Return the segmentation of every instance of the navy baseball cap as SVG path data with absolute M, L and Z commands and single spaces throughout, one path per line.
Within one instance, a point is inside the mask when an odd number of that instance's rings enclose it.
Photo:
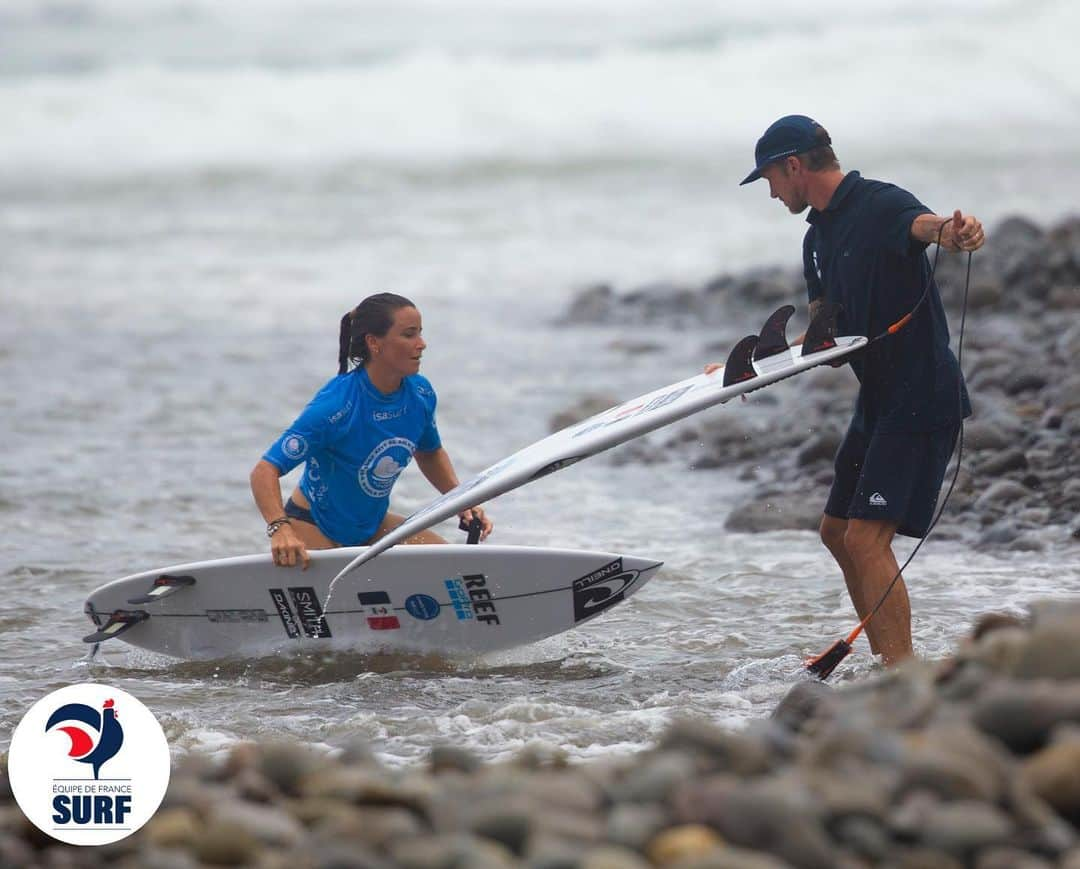
M 793 155 L 804 153 L 822 145 L 832 143 L 827 133 L 822 141 L 817 138 L 821 126 L 809 117 L 801 115 L 788 115 L 777 120 L 768 128 L 758 141 L 755 150 L 756 167 L 739 185 L 744 185 L 761 178 L 761 170 L 771 163 Z

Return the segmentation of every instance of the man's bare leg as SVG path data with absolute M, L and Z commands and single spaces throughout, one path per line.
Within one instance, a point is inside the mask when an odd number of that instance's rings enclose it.
M 860 620 L 864 619 L 877 601 L 866 598 L 863 586 L 858 580 L 855 565 L 846 548 L 844 541 L 848 526 L 848 520 L 824 514 L 819 528 L 822 541 L 842 570 L 846 586 Z M 873 654 L 879 654 L 880 650 L 876 644 L 873 636 L 868 630 L 867 635 Z
M 850 519 L 844 535 L 844 548 L 851 560 L 857 592 L 851 597 L 870 609 L 877 603 L 900 569 L 890 546 L 897 529 L 897 523 L 889 521 Z M 912 656 L 911 619 L 909 598 L 904 581 L 900 577 L 866 629 L 873 649 L 882 656 L 887 667 Z

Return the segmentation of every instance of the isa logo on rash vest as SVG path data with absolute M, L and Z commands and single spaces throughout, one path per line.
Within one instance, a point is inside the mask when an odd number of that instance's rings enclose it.
M 383 440 L 373 449 L 360 468 L 358 475 L 358 482 L 365 493 L 374 498 L 380 498 L 388 496 L 398 476 L 409 463 L 417 446 L 406 438 L 396 437 Z
M 156 811 L 165 794 L 170 775 L 170 755 L 164 733 L 151 711 L 129 693 L 104 685 L 89 683 L 60 688 L 34 704 L 14 730 L 9 751 L 8 772 L 13 795 L 27 818 L 41 830 L 63 842 L 76 845 L 102 845 L 123 839 L 142 827 Z

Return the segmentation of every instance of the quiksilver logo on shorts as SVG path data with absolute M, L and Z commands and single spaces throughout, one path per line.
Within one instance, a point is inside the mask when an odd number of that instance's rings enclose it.
M 878 507 L 883 507 L 887 506 L 887 501 L 879 492 L 875 492 L 870 496 L 869 501 L 870 505 Z

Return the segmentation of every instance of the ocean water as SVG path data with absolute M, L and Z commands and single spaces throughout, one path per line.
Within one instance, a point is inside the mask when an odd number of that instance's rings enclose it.
M 87 663 L 81 602 L 92 588 L 120 575 L 173 563 L 259 551 L 265 542 L 246 476 L 267 445 L 336 368 L 337 318 L 368 293 L 393 289 L 418 302 L 430 347 L 423 366 L 440 393 L 440 428 L 461 475 L 470 474 L 547 433 L 549 418 L 589 393 L 620 399 L 695 372 L 710 355 L 705 346 L 752 330 L 735 309 L 719 331 L 556 324 L 577 288 L 601 280 L 623 289 L 658 280 L 695 281 L 765 263 L 796 266 L 803 225 L 756 185 L 739 189 L 760 131 L 780 113 L 807 112 L 829 127 L 843 165 L 908 186 L 935 210 L 969 209 L 989 224 L 1018 212 L 1046 224 L 1073 211 L 1080 182 L 1080 71 L 1069 54 L 1080 16 L 1073 3 L 792 3 L 736 12 L 713 3 L 489 2 L 322 3 L 113 0 L 54 2 L 9 0 L 0 7 L 0 478 L 0 570 L 7 601 L 0 614 L 0 745 L 27 707 L 50 689 L 85 678 L 114 683 L 141 698 L 162 718 L 174 750 L 220 749 L 248 737 L 292 737 L 331 746 L 360 735 L 390 763 L 416 762 L 438 740 L 499 758 L 537 741 L 582 757 L 643 749 L 674 716 L 690 714 L 737 726 L 766 713 L 800 675 L 800 662 L 855 626 L 838 573 L 812 533 L 724 534 L 724 517 L 756 492 L 727 472 L 696 470 L 678 453 L 646 467 L 597 457 L 491 503 L 499 542 L 634 551 L 665 560 L 665 569 L 642 593 L 581 630 L 484 660 L 322 656 L 307 646 L 274 660 L 182 663 L 115 646 Z M 975 553 L 948 539 L 929 542 L 908 574 L 920 654 L 944 655 L 984 609 L 1020 610 L 1038 596 L 1080 594 L 1080 580 L 1050 529 L 1045 554 Z M 397 486 L 394 510 L 411 513 L 433 493 L 413 470 Z M 863 642 L 839 678 L 857 678 L 875 667 Z M 630 341 L 657 345 L 655 353 L 627 352 Z M 739 408 L 710 411 L 716 426 Z M 782 419 L 784 383 L 771 391 Z

